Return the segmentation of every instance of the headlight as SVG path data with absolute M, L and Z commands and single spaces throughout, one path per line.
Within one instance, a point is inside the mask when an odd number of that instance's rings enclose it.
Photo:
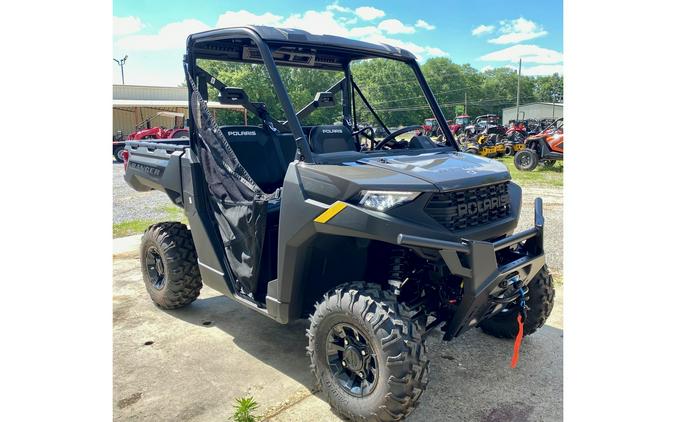
M 420 193 L 418 192 L 406 192 L 384 191 L 362 191 L 359 195 L 358 200 L 358 204 L 363 207 L 379 211 L 385 211 L 397 206 L 414 200 Z

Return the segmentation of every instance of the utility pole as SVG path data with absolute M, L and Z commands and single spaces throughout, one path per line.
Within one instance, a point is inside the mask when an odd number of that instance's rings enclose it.
M 517 89 L 516 110 L 516 121 L 520 120 L 519 119 L 519 115 L 520 95 L 520 81 L 521 75 L 522 59 L 523 58 L 519 59 L 519 64 L 517 82 Z
M 464 114 L 468 116 L 468 100 L 467 93 L 465 90 L 464 112 Z
M 118 60 L 118 59 L 113 58 L 113 60 L 117 62 L 120 67 L 121 71 L 122 85 L 124 85 L 125 84 L 124 79 L 124 66 L 126 61 L 128 57 L 128 55 L 125 55 L 124 58 Z
M 552 97 L 552 117 L 554 121 L 555 119 L 555 105 L 558 98 L 558 93 L 554 92 L 553 91 L 551 95 Z

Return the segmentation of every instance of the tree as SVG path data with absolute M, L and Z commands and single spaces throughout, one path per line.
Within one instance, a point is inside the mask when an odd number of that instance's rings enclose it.
M 459 65 L 446 58 L 431 58 L 420 66 L 446 118 L 453 119 L 458 113 L 464 113 L 465 93 L 468 100 L 468 111 L 471 116 L 491 113 L 500 114 L 503 108 L 516 105 L 517 72 L 510 68 L 499 68 L 481 72 L 467 64 Z M 353 78 L 367 99 L 388 127 L 395 127 L 420 123 L 432 114 L 411 68 L 403 62 L 383 59 L 368 59 L 354 62 L 351 66 Z M 259 64 L 247 64 L 200 60 L 199 65 L 227 85 L 241 87 L 246 91 L 251 101 L 265 103 L 271 115 L 280 120 L 286 119 L 265 67 Z M 279 71 L 296 112 L 313 99 L 317 92 L 325 91 L 343 77 L 342 72 L 280 66 Z M 563 77 L 558 74 L 547 76 L 521 76 L 521 104 L 537 101 L 551 101 L 551 92 L 563 94 Z M 330 124 L 341 120 L 342 110 L 340 106 L 318 109 L 302 121 L 302 125 Z M 376 126 L 375 120 L 356 94 L 356 121 Z M 219 124 L 243 124 L 243 116 L 237 112 L 218 112 Z M 209 99 L 217 101 L 217 92 L 210 88 Z M 256 117 L 250 117 L 250 124 L 258 124 Z M 341 99 L 339 93 L 336 97 L 336 103 L 340 105 Z

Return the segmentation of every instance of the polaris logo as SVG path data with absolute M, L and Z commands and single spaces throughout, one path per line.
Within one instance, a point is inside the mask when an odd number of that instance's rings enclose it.
M 472 201 L 449 207 L 448 212 L 450 217 L 459 217 L 472 216 L 481 213 L 489 212 L 491 210 L 506 206 L 509 204 L 509 195 L 507 193 L 494 197 L 477 201 Z
M 229 136 L 255 136 L 257 132 L 253 131 L 228 131 L 227 134 Z
M 341 129 L 322 129 L 322 133 L 326 134 L 330 134 L 337 133 L 342 134 L 343 132 L 343 130 Z

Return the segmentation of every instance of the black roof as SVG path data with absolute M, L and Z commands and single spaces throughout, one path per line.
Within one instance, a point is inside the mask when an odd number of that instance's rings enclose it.
M 387 57 L 406 60 L 415 59 L 414 55 L 407 50 L 386 44 L 372 43 L 331 35 L 315 35 L 303 30 L 287 28 L 280 28 L 265 26 L 242 26 L 216 29 L 193 34 L 188 37 L 187 42 L 188 49 L 193 48 L 196 43 L 200 44 L 235 38 L 249 38 L 253 35 L 258 37 L 270 45 L 280 44 L 286 46 L 294 46 L 311 47 L 319 49 L 336 50 L 342 50 L 345 55 L 351 56 L 351 60 L 369 57 Z

